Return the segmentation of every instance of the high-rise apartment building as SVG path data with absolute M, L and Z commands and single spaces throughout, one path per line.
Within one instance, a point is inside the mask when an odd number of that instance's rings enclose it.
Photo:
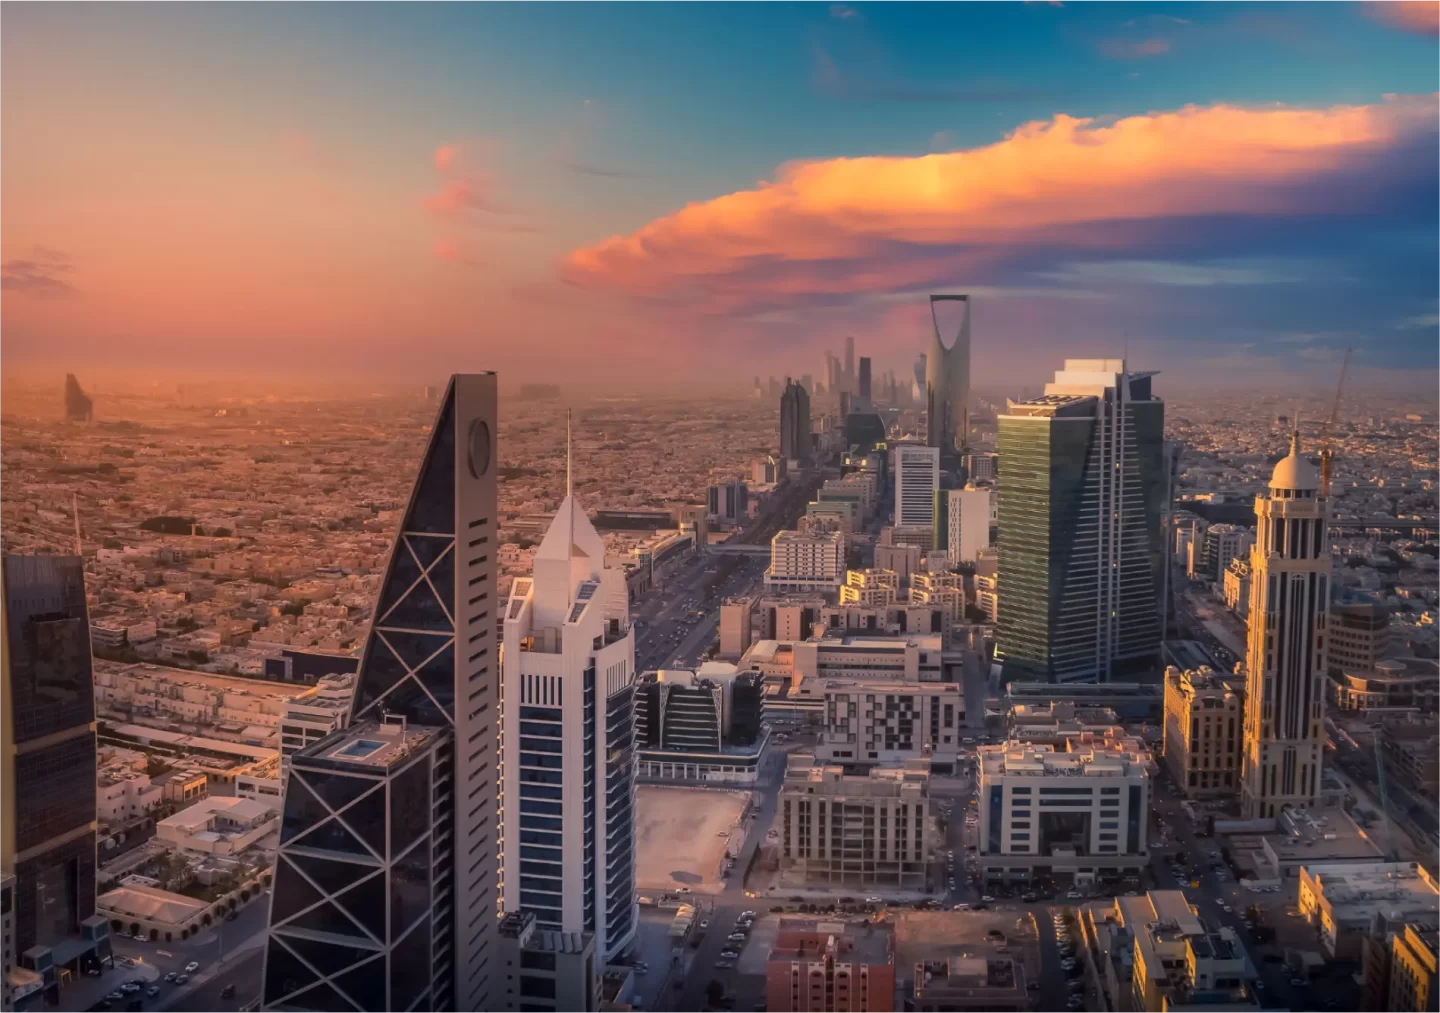
M 853 395 L 856 391 L 855 340 L 853 336 L 847 336 L 845 340 L 845 351 L 844 374 L 842 390 Z
M 893 453 L 893 465 L 895 476 L 895 526 L 934 528 L 935 498 L 939 487 L 940 465 L 940 452 L 938 448 L 906 444 L 895 446 Z
M 719 630 L 719 655 L 729 660 L 738 660 L 752 643 L 752 623 L 755 609 L 756 599 L 750 596 L 739 596 L 727 599 L 721 604 Z
M 1129 373 L 1122 360 L 1068 360 L 1041 397 L 1011 405 L 998 421 L 999 626 L 997 648 L 1005 680 L 1102 681 L 1149 672 L 1158 667 L 1161 634 L 1160 601 L 1164 491 L 1163 402 L 1151 393 L 1151 373 Z
M 500 840 L 498 731 L 500 702 L 495 638 L 496 478 L 496 376 L 486 373 L 452 376 L 389 558 L 359 670 L 347 727 L 291 755 L 271 909 L 261 1005 L 269 1009 L 506 1009 L 498 984 L 503 975 L 498 936 L 497 858 Z
M 634 637 L 628 617 L 628 594 L 623 571 L 605 565 L 605 545 L 573 495 L 567 495 L 536 553 L 532 579 L 516 579 L 506 611 L 503 690 L 507 714 L 504 737 L 503 889 L 505 911 L 534 911 L 542 928 L 594 935 L 601 960 L 611 960 L 633 940 L 636 930 L 634 811 Z
M 966 710 L 959 683 L 894 681 L 828 678 L 821 690 L 824 702 L 824 721 L 814 749 L 817 763 L 843 765 L 846 769 L 879 765 L 893 766 L 912 759 L 929 758 L 937 771 L 954 769 Z
M 947 456 L 963 451 L 968 442 L 968 416 L 970 355 L 971 301 L 968 295 L 947 295 L 930 295 L 933 335 L 926 358 L 925 391 L 927 419 L 927 444 Z M 949 348 L 945 345 L 936 308 L 941 303 L 958 303 L 964 306 L 964 318 Z
M 1173 666 L 1166 670 L 1164 692 L 1164 761 L 1180 792 L 1188 798 L 1234 797 L 1239 784 L 1242 750 L 1243 705 L 1241 696 L 1228 681 L 1207 668 L 1183 671 Z
M 1245 813 L 1252 818 L 1274 817 L 1285 806 L 1309 807 L 1314 802 L 1320 782 L 1325 736 L 1323 724 L 1326 674 L 1326 619 L 1329 611 L 1332 559 L 1326 531 L 1329 511 L 1328 500 L 1320 495 L 1320 470 L 1301 454 L 1298 432 L 1292 437 L 1290 453 L 1275 466 L 1267 492 L 1256 497 L 1257 539 L 1250 556 L 1251 586 L 1246 667 L 1245 746 L 1242 800 Z
M 780 399 L 780 455 L 783 460 L 799 462 L 802 467 L 809 464 L 811 453 L 811 428 L 810 395 L 804 386 L 787 377 L 786 385 Z
M 768 590 L 837 592 L 844 580 L 846 535 L 840 531 L 809 533 L 784 530 L 773 536 L 771 544 L 771 564 L 765 573 L 765 584 Z
M 82 559 L 62 556 L 5 556 L 0 571 L 0 636 L 4 637 L 0 674 L 0 875 L 12 876 L 13 921 L 8 947 L 54 1003 L 59 1001 L 61 964 L 74 973 L 109 955 L 108 923 L 95 915 L 97 771 L 95 710 L 90 638 Z
M 941 507 L 936 520 L 937 535 L 936 547 L 945 549 L 952 564 L 971 563 L 991 544 L 991 528 L 996 519 L 996 493 L 993 486 L 977 486 L 973 482 L 960 489 L 941 490 L 936 497 Z
M 857 393 L 863 404 L 869 405 L 872 400 L 871 358 L 867 357 L 860 357 L 858 361 Z

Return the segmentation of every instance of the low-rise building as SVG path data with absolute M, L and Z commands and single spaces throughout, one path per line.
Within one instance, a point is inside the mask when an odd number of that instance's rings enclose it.
M 1243 696 L 1234 680 L 1228 680 L 1207 668 L 1185 671 L 1172 666 L 1166 669 L 1164 687 L 1164 758 L 1166 766 L 1179 790 L 1188 798 L 1231 797 L 1238 791 L 1243 741 Z
M 782 876 L 790 883 L 861 889 L 874 887 L 925 889 L 931 831 L 929 808 L 929 761 L 910 760 L 901 768 L 874 768 L 864 775 L 847 775 L 842 767 L 821 765 L 812 755 L 790 755 L 779 797 Z
M 1374 918 L 1380 914 L 1391 924 L 1410 921 L 1429 922 L 1435 918 L 1440 901 L 1435 879 L 1419 863 L 1374 862 L 1365 864 L 1309 865 L 1301 868 L 1298 904 L 1301 915 L 1317 928 L 1325 953 L 1333 960 L 1359 960 L 1363 940 L 1369 932 Z
M 164 792 L 161 786 L 152 783 L 150 776 L 142 772 L 132 770 L 112 771 L 101 768 L 98 779 L 96 815 L 100 822 L 114 826 L 124 824 L 147 815 L 161 804 Z
M 1142 896 L 1115 898 L 1115 918 L 1133 937 L 1130 991 L 1125 1008 L 1137 1011 L 1176 1011 L 1209 1009 L 1260 1010 L 1250 983 L 1256 974 L 1235 931 L 1227 926 L 1208 927 L 1181 890 L 1158 890 Z
M 1333 675 L 1347 670 L 1358 674 L 1373 671 L 1377 663 L 1387 657 L 1392 649 L 1391 616 L 1387 606 L 1379 601 L 1332 603 L 1326 628 L 1327 636 L 1326 652 L 1328 668 Z
M 1389 657 L 1376 660 L 1372 667 L 1361 669 L 1342 668 L 1330 670 L 1331 700 L 1338 709 L 1356 711 L 1412 710 L 1426 714 L 1436 713 L 1440 697 L 1440 661 L 1410 657 Z
M 1412 923 L 1406 924 L 1391 937 L 1390 984 L 1386 1009 L 1406 1013 L 1428 1013 L 1437 1009 L 1437 976 L 1440 972 L 1440 955 L 1437 951 L 1437 932 L 1433 922 L 1427 925 Z
M 1011 742 L 977 748 L 979 792 L 979 862 L 986 880 L 1028 880 L 1039 874 L 1072 876 L 1079 883 L 1137 873 L 1148 863 L 1148 827 L 1150 784 L 1153 761 L 1143 742 L 1114 727 L 1102 735 L 1086 731 L 1058 746 Z
M 222 856 L 232 856 L 242 853 L 279 829 L 279 811 L 272 805 L 245 798 L 221 798 L 211 797 L 201 800 L 156 824 L 156 837 L 185 851 Z
M 280 753 L 283 763 L 288 764 L 289 757 L 340 728 L 349 712 L 354 690 L 354 676 L 350 674 L 331 674 L 324 676 L 312 687 L 287 702 L 280 723 Z
M 209 903 L 186 895 L 165 890 L 157 886 L 131 881 L 96 898 L 96 913 L 110 921 L 112 929 L 167 942 L 187 938 L 213 923 L 214 917 Z
M 1026 978 L 1022 965 L 1006 957 L 952 957 L 947 960 L 921 962 L 915 965 L 912 1003 L 908 1008 L 920 1011 L 1021 1011 L 1030 1009 Z
M 767 737 L 762 727 L 764 676 L 756 672 L 739 672 L 734 664 L 710 661 L 694 672 L 683 670 L 649 671 L 638 677 L 634 689 L 634 717 L 637 776 L 649 779 L 751 784 L 756 780 Z
M 1402 781 L 1424 794 L 1433 802 L 1440 797 L 1440 723 L 1435 714 L 1425 716 L 1403 716 L 1382 720 L 1380 728 L 1381 746 L 1388 770 Z
M 900 580 L 896 571 L 872 568 L 861 570 L 847 570 L 845 583 L 840 589 L 840 605 L 859 605 L 875 607 L 885 607 L 895 604 L 899 592 Z
M 266 804 L 279 811 L 282 806 L 284 781 L 280 756 L 276 756 L 262 761 L 258 761 L 243 772 L 237 774 L 234 783 L 235 796 Z
M 1242 619 L 1248 617 L 1250 581 L 1250 570 L 1248 561 L 1240 556 L 1230 560 L 1223 577 L 1222 588 L 1224 599 L 1228 608 Z
M 963 694 L 958 683 L 889 682 L 876 680 L 828 679 L 803 682 L 799 693 L 818 693 L 824 700 L 824 719 L 815 747 L 816 761 L 825 764 L 837 764 L 850 768 L 879 765 L 892 766 L 914 758 L 929 757 L 936 772 L 951 772 L 956 762 L 965 715 Z
M 597 959 L 593 934 L 539 928 L 533 911 L 519 911 L 506 914 L 499 926 L 500 959 L 497 965 L 504 971 L 503 1009 L 546 1011 L 589 1011 L 600 1009 L 602 962 Z
M 967 596 L 963 575 L 949 572 L 918 572 L 911 575 L 910 600 L 911 605 L 930 606 L 940 609 L 953 622 L 964 620 Z
M 857 927 L 845 923 L 783 918 L 766 964 L 766 1009 L 773 1011 L 890 1011 L 895 1009 L 894 931 L 889 925 L 868 923 Z
M 727 598 L 721 605 L 719 629 L 719 657 L 733 661 L 738 660 L 752 643 L 752 623 L 755 610 L 756 600 L 752 595 Z

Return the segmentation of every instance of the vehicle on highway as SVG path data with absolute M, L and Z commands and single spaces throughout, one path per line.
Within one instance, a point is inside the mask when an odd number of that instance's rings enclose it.
M 160 988 L 154 984 L 145 989 L 146 996 L 153 997 L 159 994 Z
M 184 985 L 190 980 L 188 974 L 181 974 L 176 977 L 174 983 L 177 985 Z
M 714 966 L 718 969 L 724 970 L 735 967 L 735 960 L 728 958 L 723 958 L 716 961 Z
M 192 961 L 187 963 L 184 970 L 188 974 L 192 974 L 198 971 L 200 967 L 199 962 Z
M 229 984 L 220 992 L 220 998 L 227 999 L 233 998 L 236 993 L 236 986 L 233 984 Z
M 177 972 L 171 971 L 164 974 L 163 980 L 168 983 L 173 982 L 177 976 Z
M 739 955 L 740 955 L 738 951 L 731 949 L 725 949 L 727 950 L 722 950 L 720 955 L 722 959 L 734 960 L 738 959 Z

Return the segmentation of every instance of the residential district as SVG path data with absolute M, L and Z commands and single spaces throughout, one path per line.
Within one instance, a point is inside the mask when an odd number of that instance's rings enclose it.
M 4 1008 L 168 1010 L 1435 1010 L 1438 996 L 1436 406 L 1342 387 L 1295 408 L 1277 393 L 1166 395 L 1163 377 L 1112 359 L 1066 359 L 1016 392 L 971 391 L 968 321 L 948 348 L 937 333 L 916 362 L 882 373 L 847 340 L 808 376 L 756 380 L 746 397 L 596 396 L 469 373 L 414 391 L 247 392 L 232 385 L 129 389 L 73 376 L 41 387 L 9 382 L 3 421 L 4 667 L 0 864 Z

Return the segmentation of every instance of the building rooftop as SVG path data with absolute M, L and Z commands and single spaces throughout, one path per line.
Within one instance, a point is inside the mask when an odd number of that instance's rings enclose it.
M 890 926 L 871 923 L 852 925 L 845 922 L 781 917 L 774 946 L 769 955 L 769 961 L 812 961 L 830 955 L 839 963 L 856 963 L 870 965 L 886 965 L 893 962 L 894 946 L 894 931 Z
M 978 746 L 977 759 L 984 776 L 1131 776 L 1148 774 L 1154 769 L 1154 761 L 1143 741 L 1115 726 L 1099 731 L 1081 730 L 1057 744 L 1038 743 L 1012 738 L 1004 744 Z
M 1284 810 L 1277 819 L 1277 831 L 1263 836 L 1263 848 L 1271 854 L 1278 865 L 1292 867 L 1298 864 L 1316 866 L 1327 862 L 1379 860 L 1382 856 L 1381 850 L 1342 809 L 1332 808 L 1308 811 Z
M 1436 882 L 1418 863 L 1395 863 L 1378 862 L 1365 865 L 1310 865 L 1302 869 L 1302 876 L 1314 883 L 1319 896 L 1330 909 L 1336 922 L 1367 923 L 1376 913 L 1399 914 L 1403 921 L 1412 912 L 1434 914 L 1440 906 Z
M 411 753 L 438 733 L 441 729 L 399 721 L 364 721 L 333 734 L 300 754 L 311 759 L 322 759 L 372 768 L 388 768 L 405 760 Z
M 204 901 L 150 886 L 132 884 L 119 887 L 98 897 L 96 903 L 106 914 L 115 914 L 162 923 L 179 924 L 207 911 L 210 905 Z

